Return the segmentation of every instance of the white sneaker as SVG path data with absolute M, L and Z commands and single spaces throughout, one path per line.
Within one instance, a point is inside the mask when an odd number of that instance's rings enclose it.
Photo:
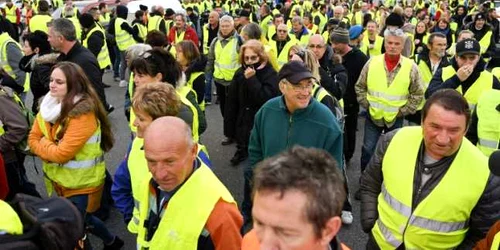
M 352 224 L 353 220 L 353 217 L 352 212 L 348 211 L 342 211 L 341 216 L 342 223 L 348 225 Z
M 124 80 L 122 80 L 121 82 L 120 80 L 119 87 L 127 87 L 128 86 L 128 82 Z

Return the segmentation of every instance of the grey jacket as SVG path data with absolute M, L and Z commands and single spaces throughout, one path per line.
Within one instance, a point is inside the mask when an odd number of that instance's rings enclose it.
M 378 219 L 378 212 L 377 208 L 378 202 L 378 197 L 381 192 L 381 186 L 384 181 L 382 171 L 382 164 L 385 153 L 392 139 L 398 130 L 396 130 L 383 135 L 378 142 L 377 148 L 369 164 L 362 175 L 360 188 L 361 192 L 361 223 L 364 232 L 369 233 Z M 469 219 L 469 228 L 465 239 L 457 249 L 471 249 L 477 241 L 485 237 L 488 230 L 497 220 L 500 220 L 500 178 L 490 174 L 487 184 L 483 193 L 471 213 Z M 412 207 L 416 207 L 438 184 L 455 158 L 456 154 L 445 158 L 433 164 L 426 165 L 430 170 L 432 176 L 423 187 L 419 191 L 423 165 L 423 144 L 422 142 L 417 162 L 418 165 L 415 169 L 413 188 L 413 193 L 416 194 L 420 191 L 420 195 L 413 195 Z
M 26 118 L 23 114 L 18 104 L 14 101 L 13 96 L 13 90 L 9 88 L 4 86 L 0 86 L 4 91 L 0 91 L 0 124 L 4 131 L 4 132 L 0 137 L 0 153 L 2 153 L 6 164 L 17 160 L 15 152 L 15 148 L 16 144 L 22 141 L 26 137 L 29 130 L 28 124 Z
M 216 38 L 212 40 L 207 58 L 208 58 L 207 65 L 205 71 L 206 72 L 212 75 L 213 75 L 214 71 L 215 51 L 215 44 L 219 41 L 221 42 L 221 46 L 224 47 L 233 39 L 238 39 L 237 45 L 236 48 L 237 51 L 236 56 L 238 56 L 239 55 L 240 47 L 242 43 L 241 37 L 239 36 L 237 32 L 233 31 L 235 32 L 227 38 L 224 38 L 219 31 L 219 32 Z M 227 81 L 223 79 L 214 78 L 215 81 L 225 86 L 229 86 L 231 82 L 232 81 Z
M 24 86 L 26 74 L 27 73 L 20 69 L 19 64 L 19 63 L 22 57 L 23 59 L 23 54 L 20 48 L 14 43 L 10 42 L 11 43 L 8 43 L 6 47 L 7 55 L 7 62 L 8 64 L 12 69 L 15 76 L 16 83 L 21 86 Z

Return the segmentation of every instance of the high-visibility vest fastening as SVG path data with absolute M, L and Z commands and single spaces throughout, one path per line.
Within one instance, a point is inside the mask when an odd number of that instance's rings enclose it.
M 487 159 L 474 145 L 464 138 L 457 154 L 451 165 L 442 179 L 429 195 L 422 200 L 416 207 L 412 207 L 414 175 L 420 146 L 423 139 L 422 128 L 417 126 L 403 128 L 398 131 L 389 144 L 382 163 L 382 170 L 384 179 L 381 192 L 378 197 L 378 213 L 379 217 L 371 232 L 380 249 L 395 249 L 404 244 L 406 249 L 453 249 L 463 241 L 468 230 L 468 222 L 471 212 L 477 203 L 483 192 L 488 180 L 489 174 Z M 474 169 L 471 170 L 470 162 L 474 162 Z M 473 172 L 475 178 L 469 178 Z
M 383 119 L 387 122 L 391 122 L 395 120 L 400 108 L 406 104 L 409 93 L 410 76 L 412 65 L 412 61 L 405 57 L 401 57 L 401 67 L 390 85 L 387 81 L 384 58 L 384 54 L 371 58 L 367 76 L 367 99 L 370 105 L 369 110 L 370 116 L 374 119 L 378 120 Z
M 496 108 L 500 103 L 500 90 L 492 89 L 483 93 L 479 99 L 477 106 L 477 112 L 478 120 L 477 129 L 478 141 L 477 146 L 486 156 L 490 156 L 494 151 L 498 149 L 499 145 L 500 137 L 500 112 Z
M 88 40 L 91 35 L 95 32 L 101 32 L 103 36 L 104 40 L 103 46 L 102 46 L 97 58 L 100 68 L 101 69 L 105 69 L 106 67 L 111 65 L 111 61 L 109 56 L 108 49 L 105 37 L 106 37 L 104 32 L 96 25 L 93 29 L 89 31 L 86 37 L 83 41 L 83 46 L 87 48 L 88 48 Z
M 489 71 L 483 70 L 480 75 L 474 83 L 469 87 L 464 94 L 462 90 L 462 86 L 459 86 L 456 90 L 462 94 L 469 104 L 470 110 L 474 110 L 479 98 L 483 92 L 487 90 L 492 89 L 493 85 L 493 76 Z M 442 68 L 442 80 L 443 82 L 447 80 L 456 74 L 456 72 L 452 65 Z

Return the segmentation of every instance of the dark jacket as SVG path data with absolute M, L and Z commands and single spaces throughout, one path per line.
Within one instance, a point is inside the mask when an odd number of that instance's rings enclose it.
M 87 49 L 89 49 L 92 53 L 97 58 L 105 42 L 105 38 L 102 32 L 93 32 L 91 36 L 89 38 L 88 36 L 87 45 Z M 82 41 L 86 39 L 89 31 L 90 31 L 98 24 L 94 24 L 93 26 L 88 28 L 87 32 L 84 32 L 83 36 L 82 37 Z
M 327 46 L 326 50 L 323 56 L 319 61 L 320 65 L 319 73 L 321 78 L 320 83 L 326 90 L 338 100 L 342 99 L 346 91 L 348 80 L 348 75 L 346 70 L 342 64 L 336 64 L 332 61 L 333 51 L 330 46 Z
M 5 132 L 0 137 L 0 154 L 2 154 L 6 164 L 17 161 L 16 150 L 16 145 L 26 137 L 29 131 L 28 124 L 26 118 L 22 112 L 20 106 L 13 100 L 13 91 L 11 88 L 4 86 L 0 86 L 4 90 L 0 92 L 0 121 Z
M 358 113 L 359 109 L 359 105 L 357 101 L 357 96 L 354 87 L 358 79 L 362 69 L 368 60 L 367 56 L 357 48 L 352 48 L 352 50 L 343 56 L 343 65 L 346 71 L 349 72 L 348 77 L 347 87 L 345 93 L 343 97 L 344 101 L 344 109 L 346 114 Z
M 35 58 L 34 55 L 29 56 L 25 56 L 21 59 L 20 64 L 20 68 L 24 71 L 30 73 L 30 89 L 33 94 L 33 101 L 32 110 L 35 114 L 38 113 L 38 107 L 40 98 L 42 97 L 49 91 L 50 77 L 52 67 L 57 63 L 57 57 L 60 55 L 56 53 L 51 53 L 49 54 L 42 55 Z
M 129 24 L 128 22 L 123 22 L 120 28 L 124 30 L 133 36 L 134 40 L 139 43 L 143 43 L 144 41 L 143 39 L 139 37 L 139 35 L 138 31 L 133 29 Z M 127 20 L 128 13 L 128 9 L 127 7 L 122 5 L 118 5 L 116 8 L 116 13 L 117 17 Z M 113 18 L 110 22 L 108 28 L 108 33 L 114 36 L 116 35 L 115 26 L 116 18 Z
M 191 63 L 188 67 L 185 72 L 186 78 L 188 81 L 191 77 L 191 74 L 194 73 L 198 72 L 202 72 L 203 73 L 196 78 L 193 81 L 192 89 L 196 92 L 197 96 L 197 101 L 199 105 L 203 102 L 205 94 L 205 75 L 204 73 L 207 60 L 205 56 L 201 56 L 200 58 L 192 62 Z
M 244 66 L 237 70 L 234 76 L 233 81 L 229 87 L 224 120 L 228 121 L 227 128 L 228 136 L 235 138 L 239 145 L 248 146 L 250 134 L 254 121 L 254 116 L 264 103 L 270 99 L 279 95 L 280 93 L 278 85 L 279 81 L 277 71 L 268 63 L 261 69 L 256 68 L 256 74 L 247 80 L 244 76 Z
M 442 69 L 438 69 L 434 75 L 425 93 L 425 98 L 428 99 L 432 94 L 438 90 L 450 88 L 455 89 L 462 85 L 462 90 L 464 94 L 474 83 L 480 75 L 484 69 L 486 64 L 484 60 L 480 59 L 473 71 L 473 73 L 463 82 L 461 82 L 456 74 L 450 78 L 445 81 L 442 80 Z M 500 89 L 500 84 L 499 80 L 495 77 L 493 77 L 492 86 L 493 89 Z M 452 58 L 450 63 L 457 72 L 458 66 L 455 58 Z
M 472 22 L 468 24 L 468 29 L 474 33 L 474 38 L 478 41 L 482 40 L 482 39 L 487 32 L 492 31 L 492 36 L 491 36 L 489 45 L 486 51 L 482 56 L 485 57 L 490 57 L 494 55 L 495 53 L 496 48 L 495 37 L 495 32 L 493 31 L 491 26 L 487 23 L 485 23 L 483 28 L 480 30 L 475 29 L 475 24 L 476 23 Z
M 60 61 L 67 61 L 72 62 L 80 66 L 96 91 L 105 109 L 108 106 L 104 90 L 104 86 L 102 80 L 102 74 L 96 57 L 89 50 L 85 48 L 78 42 L 76 42 L 69 52 L 65 55 L 66 54 L 61 53 L 57 60 Z
M 384 135 L 380 138 L 375 152 L 368 166 L 362 175 L 360 188 L 361 192 L 361 223 L 364 232 L 369 233 L 378 219 L 378 212 L 377 208 L 378 202 L 378 197 L 381 192 L 381 186 L 384 181 L 382 171 L 382 164 L 385 153 L 392 139 L 398 130 L 395 130 Z M 469 228 L 466 237 L 458 249 L 470 249 L 476 241 L 484 237 L 489 228 L 500 216 L 500 177 L 496 177 L 490 174 L 486 187 L 479 200 L 472 211 L 469 218 Z M 412 198 L 412 208 L 414 208 L 438 185 L 456 156 L 456 152 L 453 156 L 446 157 L 435 163 L 424 166 L 430 170 L 431 177 L 423 187 L 419 190 L 421 178 L 414 178 L 413 189 L 413 193 L 416 194 L 420 191 L 420 195 L 414 195 Z M 414 176 L 421 177 L 424 167 L 422 161 L 423 157 L 424 147 L 422 143 L 418 156 L 418 164 L 415 170 Z

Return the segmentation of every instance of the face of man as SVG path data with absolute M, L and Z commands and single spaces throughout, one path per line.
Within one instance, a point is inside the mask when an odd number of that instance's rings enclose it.
M 184 20 L 182 16 L 176 16 L 175 18 L 175 22 L 176 28 L 181 29 L 179 28 L 183 28 L 185 24 Z
M 305 215 L 305 210 L 308 203 L 307 197 L 303 192 L 290 190 L 285 192 L 282 197 L 281 192 L 275 191 L 268 191 L 256 192 L 253 205 L 252 213 L 255 232 L 259 240 L 261 249 L 293 250 L 308 249 L 312 250 L 321 249 L 326 249 L 328 243 L 315 235 L 312 223 L 308 221 Z
M 444 157 L 454 154 L 460 147 L 462 139 L 466 132 L 466 119 L 465 115 L 460 115 L 451 110 L 447 110 L 438 104 L 433 104 L 430 108 L 426 118 L 422 123 L 424 142 L 426 151 L 433 159 L 438 160 L 442 159 Z
M 296 22 L 292 24 L 292 28 L 295 34 L 297 34 L 301 32 L 303 28 L 303 24 L 302 26 L 299 22 Z
M 282 24 L 283 25 L 279 25 L 276 31 L 277 33 L 277 39 L 278 41 L 282 41 L 286 40 L 288 34 L 288 30 L 286 25 Z
M 457 38 L 457 42 L 459 42 L 465 39 L 472 39 L 473 37 L 473 35 L 468 33 L 463 33 Z
M 192 171 L 197 149 L 196 143 L 192 146 L 183 138 L 180 139 L 172 140 L 163 140 L 149 141 L 144 145 L 145 153 L 145 157 L 147 161 L 149 171 L 150 171 L 154 179 L 163 191 L 171 191 L 184 182 L 188 178 Z M 177 135 L 177 137 L 183 137 L 183 135 Z
M 280 89 L 285 99 L 287 108 L 292 114 L 295 110 L 302 109 L 306 108 L 309 104 L 312 94 L 313 83 L 312 79 L 305 79 L 301 80 L 299 84 L 285 83 L 280 83 Z
M 463 7 L 459 7 L 457 10 L 457 14 L 459 15 L 463 15 L 465 11 Z
M 62 47 L 63 41 L 63 37 L 58 33 L 53 31 L 52 27 L 49 27 L 48 30 L 48 41 L 50 44 L 52 48 L 59 51 Z
M 217 12 L 211 12 L 209 15 L 209 20 L 208 20 L 210 24 L 210 25 L 214 26 L 212 25 L 217 25 L 219 21 L 219 17 Z
M 412 17 L 413 13 L 413 9 L 411 8 L 405 8 L 404 13 L 407 18 L 408 18 Z
M 282 17 L 277 17 L 279 18 L 274 18 L 274 24 L 277 28 L 280 24 L 284 24 L 284 18 Z
M 233 30 L 234 30 L 234 26 L 229 22 L 223 22 L 219 24 L 220 26 L 219 30 L 223 36 L 227 36 L 230 35 Z
M 374 22 L 371 22 L 367 23 L 367 28 L 366 26 L 368 34 L 371 35 L 376 34 L 377 30 L 377 26 Z
M 368 12 L 368 4 L 367 3 L 363 3 L 361 6 L 361 11 L 364 13 Z
M 334 11 L 334 18 L 340 20 L 342 20 L 343 16 L 343 10 L 341 9 L 335 8 Z
M 457 64 L 459 68 L 464 66 L 466 65 L 470 65 L 474 67 L 476 66 L 479 60 L 479 55 L 471 54 L 465 54 L 461 56 L 455 56 L 457 63 Z
M 483 28 L 485 23 L 485 20 L 483 19 L 480 19 L 476 20 L 475 24 L 475 28 L 478 29 L 478 30 Z
M 308 47 L 315 55 L 318 60 L 322 58 L 326 50 L 326 46 L 324 42 L 317 36 L 313 36 L 315 37 L 311 37 L 309 41 Z
M 332 42 L 331 45 L 331 46 L 334 51 L 334 53 L 341 55 L 343 55 L 348 45 L 343 43 Z
M 390 35 L 392 36 L 387 36 L 384 40 L 384 44 L 386 51 L 387 54 L 392 56 L 396 56 L 401 54 L 402 51 L 404 46 L 403 41 L 405 39 L 397 36 L 394 36 Z
M 147 127 L 151 124 L 153 120 L 151 116 L 145 112 L 144 112 L 140 110 L 134 109 L 134 112 L 136 117 L 133 123 L 133 125 L 137 127 L 137 136 L 138 138 L 142 138 L 144 137 L 144 133 Z
M 430 53 L 435 55 L 436 56 L 441 58 L 445 56 L 446 54 L 446 50 L 447 42 L 446 38 L 440 37 L 434 37 L 433 41 L 431 45 L 429 45 Z

